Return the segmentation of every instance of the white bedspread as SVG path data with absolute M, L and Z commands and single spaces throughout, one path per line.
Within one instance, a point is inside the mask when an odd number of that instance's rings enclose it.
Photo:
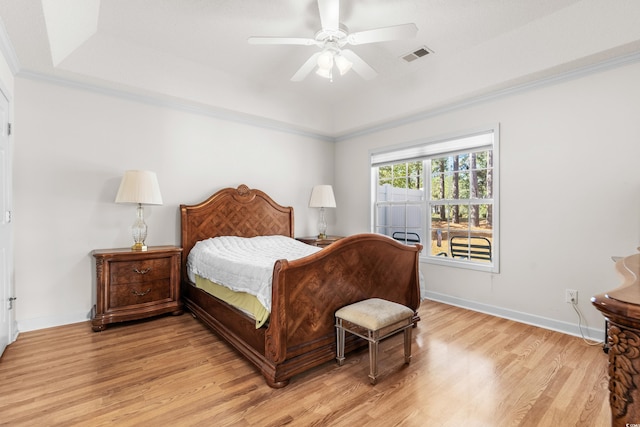
M 236 291 L 246 292 L 255 296 L 262 305 L 270 312 L 271 308 L 271 287 L 274 262 L 280 259 L 292 260 L 301 258 L 314 253 L 321 249 L 284 236 L 261 236 L 250 238 L 246 238 L 230 236 L 223 236 L 197 242 L 189 253 L 187 263 L 187 270 L 190 278 L 195 284 L 195 274 Z

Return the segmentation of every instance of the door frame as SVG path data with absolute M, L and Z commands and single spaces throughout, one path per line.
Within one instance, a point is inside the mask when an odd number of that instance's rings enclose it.
M 0 242 L 0 250 L 6 250 L 5 256 L 0 258 L 0 262 L 4 262 L 5 276 L 0 282 L 2 301 L 0 301 L 0 316 L 7 318 L 7 343 L 0 342 L 0 357 L 6 347 L 17 339 L 18 331 L 15 316 L 15 290 L 13 256 L 13 232 L 12 209 L 13 196 L 12 191 L 12 171 L 13 161 L 12 132 L 10 132 L 11 115 L 11 102 L 5 91 L 0 85 L 0 101 L 5 112 L 2 116 L 0 122 L 0 136 L 3 146 L 6 142 L 2 170 L 6 175 L 0 182 L 4 184 L 0 192 L 0 204 L 2 212 L 0 212 L 0 227 L 9 227 L 2 231 L 0 238 L 7 241 Z

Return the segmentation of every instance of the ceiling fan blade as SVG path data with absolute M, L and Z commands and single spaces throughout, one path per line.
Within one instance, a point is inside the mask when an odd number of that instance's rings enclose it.
M 335 30 L 339 29 L 339 0 L 318 0 L 319 13 L 320 13 L 321 26 L 323 30 Z
M 317 59 L 321 54 L 323 52 L 317 52 L 310 57 L 300 68 L 294 75 L 290 80 L 295 82 L 304 80 L 304 79 L 317 65 Z
M 356 45 L 394 40 L 408 39 L 416 36 L 418 29 L 416 25 L 412 23 L 393 26 L 369 30 L 354 33 L 347 35 L 347 44 Z
M 348 49 L 343 49 L 340 54 L 347 59 L 352 62 L 352 69 L 363 78 L 366 80 L 371 80 L 377 76 L 377 72 L 356 54 L 352 50 Z
M 261 45 L 304 45 L 308 46 L 311 45 L 318 45 L 318 43 L 315 39 L 305 38 L 279 37 L 265 37 L 248 37 L 248 44 Z

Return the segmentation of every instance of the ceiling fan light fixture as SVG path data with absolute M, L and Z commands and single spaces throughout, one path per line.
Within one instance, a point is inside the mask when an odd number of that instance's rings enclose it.
M 329 70 L 333 67 L 334 61 L 334 54 L 331 50 L 327 50 L 318 56 L 317 60 L 317 64 L 320 70 L 321 69 L 325 70 Z
M 353 63 L 346 58 L 340 54 L 339 54 L 335 56 L 335 62 L 341 75 L 345 75 L 351 68 L 353 64 Z
M 327 69 L 319 67 L 316 71 L 316 74 L 324 78 L 326 78 L 332 80 L 332 70 L 331 68 Z
M 346 45 L 359 45 L 414 38 L 419 30 L 414 23 L 409 23 L 377 28 L 351 33 L 345 25 L 340 22 L 340 0 L 317 0 L 321 27 L 314 38 L 284 37 L 249 37 L 249 44 L 272 44 L 317 46 L 321 50 L 309 57 L 293 76 L 291 80 L 297 82 L 301 81 L 317 66 L 316 73 L 331 80 L 334 65 L 343 76 L 353 68 L 354 72 L 366 80 L 374 78 L 378 73 L 354 52 L 346 47 Z

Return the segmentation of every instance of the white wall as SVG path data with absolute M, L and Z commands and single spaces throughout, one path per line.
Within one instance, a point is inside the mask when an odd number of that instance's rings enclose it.
M 21 331 L 85 320 L 93 304 L 94 293 L 90 251 L 100 248 L 127 247 L 133 243 L 129 230 L 135 216 L 135 206 L 113 203 L 121 176 L 126 169 L 149 169 L 157 173 L 164 202 L 163 206 L 148 206 L 144 209 L 149 230 L 148 245 L 180 244 L 178 205 L 200 202 L 220 188 L 243 184 L 263 190 L 281 204 L 295 207 L 295 235 L 315 234 L 317 211 L 307 207 L 312 185 L 333 182 L 334 143 L 317 136 L 284 132 L 155 105 L 18 77 L 15 81 L 14 225 L 15 229 L 15 276 L 18 325 Z
M 593 336 L 602 340 L 603 318 L 590 302 L 591 296 L 617 287 L 622 282 L 615 272 L 611 255 L 632 255 L 640 244 L 640 83 L 640 63 L 632 64 L 525 90 L 464 107 L 427 116 L 414 122 L 346 138 L 336 144 L 335 185 L 341 194 L 338 198 L 337 227 L 339 232 L 346 234 L 369 230 L 369 149 L 377 148 L 462 131 L 479 126 L 500 123 L 501 213 L 501 273 L 495 274 L 465 270 L 422 263 L 422 268 L 430 298 L 436 299 L 578 335 L 576 312 L 564 300 L 565 288 L 579 290 L 579 307 Z
M 346 138 L 334 143 L 317 136 L 284 132 L 180 110 L 22 78 L 15 78 L 14 117 L 14 194 L 15 276 L 18 324 L 22 331 L 87 319 L 94 297 L 90 251 L 97 248 L 124 247 L 132 244 L 128 229 L 134 217 L 134 207 L 112 203 L 122 174 L 125 169 L 142 168 L 157 171 L 165 204 L 146 208 L 150 245 L 179 243 L 178 204 L 199 202 L 219 188 L 241 184 L 264 190 L 281 203 L 296 208 L 296 235 L 314 235 L 318 213 L 306 206 L 312 185 L 333 182 L 338 206 L 328 212 L 330 233 L 345 234 L 369 231 L 369 150 L 500 122 L 501 130 L 501 273 L 493 274 L 422 264 L 429 297 L 566 332 L 578 334 L 576 313 L 563 301 L 566 287 L 579 290 L 579 306 L 593 337 L 604 327 L 602 317 L 589 303 L 590 296 L 614 288 L 620 283 L 609 256 L 632 254 L 640 242 L 640 177 L 637 166 L 640 155 L 640 84 L 640 63 L 631 64 L 491 99 L 407 123 Z

